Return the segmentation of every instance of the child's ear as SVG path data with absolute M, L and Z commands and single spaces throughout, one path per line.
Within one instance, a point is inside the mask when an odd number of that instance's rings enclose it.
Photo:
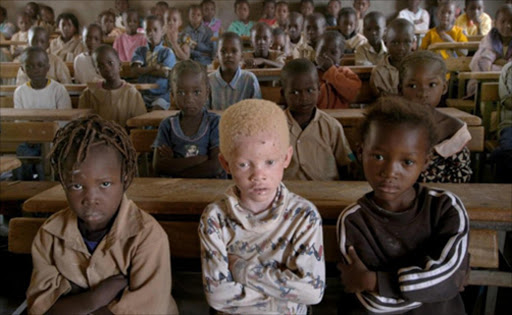
M 293 147 L 290 145 L 286 151 L 286 153 L 284 163 L 284 168 L 287 168 L 291 162 L 291 161 L 293 154 Z
M 448 91 L 448 83 L 446 79 L 447 78 L 443 78 L 443 90 L 442 94 L 445 95 Z
M 222 153 L 219 153 L 219 154 L 218 158 L 220 163 L 222 167 L 226 172 L 226 173 L 231 174 L 229 167 L 229 163 L 228 162 Z

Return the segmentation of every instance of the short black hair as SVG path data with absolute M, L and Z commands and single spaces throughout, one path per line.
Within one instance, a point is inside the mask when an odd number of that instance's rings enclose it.
M 103 37 L 103 31 L 101 25 L 97 23 L 92 23 L 84 27 L 82 34 L 84 41 L 85 39 L 85 34 L 86 32 L 89 33 L 91 29 L 95 29 L 94 28 L 98 29 L 102 37 Z
M 306 74 L 311 74 L 315 76 L 315 81 L 318 81 L 318 73 L 315 65 L 308 59 L 302 58 L 294 59 L 289 62 L 282 68 L 280 78 L 282 88 L 284 89 L 287 85 L 288 80 L 293 80 L 297 75 Z
M 214 5 L 215 7 L 215 2 L 212 0 L 203 0 L 202 2 L 201 0 L 200 6 L 202 7 L 207 4 L 210 3 Z
M 383 13 L 379 11 L 373 11 L 366 14 L 363 19 L 364 24 L 368 23 L 370 20 L 374 20 L 378 22 L 378 21 L 382 19 L 384 22 L 385 25 L 386 23 L 386 19 Z
M 34 36 L 39 33 L 43 33 L 45 34 L 47 39 L 49 40 L 50 36 L 50 35 L 47 29 L 43 27 L 39 26 L 33 26 L 29 29 L 28 34 L 28 41 L 29 45 L 31 45 L 31 41 Z
M 173 68 L 170 74 L 170 78 L 171 88 L 172 91 L 176 91 L 176 85 L 181 76 L 185 73 L 189 73 L 198 74 L 202 76 L 203 82 L 208 90 L 210 86 L 208 76 L 206 69 L 206 67 L 195 61 L 191 60 L 184 60 L 177 63 Z
M 241 51 L 243 48 L 243 46 L 241 38 L 237 33 L 231 32 L 225 32 L 220 35 L 219 42 L 223 42 L 226 40 L 232 40 L 237 41 L 240 49 Z M 219 43 L 219 47 L 221 46 Z
M 30 46 L 26 48 L 25 48 L 21 54 L 20 57 L 20 63 L 24 65 L 25 65 L 26 62 L 30 54 L 38 54 L 40 53 L 44 55 L 46 59 L 47 64 L 49 64 L 49 60 L 47 52 L 45 50 L 38 46 Z
M 110 45 L 102 44 L 94 50 L 93 55 L 93 59 L 96 64 L 97 64 L 97 56 L 103 53 L 107 53 L 108 52 L 113 53 L 113 54 L 118 62 L 121 64 L 121 60 L 120 60 L 118 52 Z
M 399 18 L 395 19 L 389 23 L 386 29 L 386 34 L 385 32 L 384 38 L 387 39 L 387 35 L 390 30 L 396 30 L 394 31 L 401 30 L 406 30 L 411 34 L 414 36 L 415 28 L 413 24 L 408 20 L 403 18 Z
M 284 29 L 280 27 L 277 27 L 272 30 L 272 35 L 275 36 L 286 35 L 286 33 Z
M 6 8 L 5 8 L 2 6 L 0 6 L 0 11 L 5 18 L 7 18 L 7 12 Z
M 158 21 L 162 27 L 164 26 L 164 22 L 162 18 L 162 17 L 155 15 L 149 15 L 144 18 L 145 24 L 150 21 Z
M 160 1 L 156 3 L 155 6 L 162 6 L 166 8 L 169 8 L 169 6 L 167 2 L 165 1 Z
M 45 5 L 41 4 L 40 7 L 40 11 L 41 11 L 45 10 L 49 12 L 53 15 L 54 15 L 54 11 L 53 8 L 47 5 Z
M 190 5 L 187 12 L 188 12 L 189 15 L 191 11 L 194 10 L 201 10 L 201 6 L 196 4 L 192 4 L 194 5 Z
M 320 13 L 316 12 L 315 12 L 305 17 L 305 22 L 311 23 L 309 22 L 314 21 L 316 24 L 316 21 L 318 21 L 323 24 L 324 28 L 325 28 L 327 23 L 324 15 Z
M 495 14 L 495 19 L 496 21 L 501 13 L 507 12 L 512 13 L 512 4 L 505 4 L 501 6 L 497 9 L 497 10 Z
M 58 27 L 58 24 L 59 26 L 61 20 L 65 19 L 70 20 L 73 25 L 78 33 L 79 31 L 79 23 L 78 19 L 74 14 L 70 13 L 63 13 L 59 14 L 56 21 Z
M 301 0 L 300 3 L 301 4 L 305 3 L 309 3 L 313 5 L 314 5 L 314 1 L 312 0 Z
M 401 62 L 398 68 L 399 70 L 399 80 L 400 84 L 402 84 L 406 73 L 409 68 L 419 65 L 436 65 L 439 70 L 439 76 L 444 80 L 446 79 L 447 69 L 446 64 L 444 60 L 441 55 L 428 50 L 420 50 L 412 53 L 406 56 Z
M 465 7 L 467 7 L 470 2 L 482 1 L 483 3 L 483 0 L 465 0 Z
M 428 153 L 437 142 L 437 135 L 435 122 L 433 108 L 409 100 L 401 96 L 388 96 L 378 98 L 368 109 L 364 115 L 364 119 L 360 126 L 360 143 L 364 143 L 369 132 L 372 122 L 379 122 L 396 125 L 409 125 L 414 128 L 423 127 L 427 133 L 428 146 L 427 151 Z
M 352 15 L 353 15 L 357 17 L 357 11 L 352 7 L 345 7 L 341 9 L 338 15 L 338 20 L 342 18 L 343 17 L 348 17 Z
M 327 31 L 321 35 L 317 42 L 317 47 L 314 48 L 318 51 L 319 45 L 319 43 L 323 40 L 325 44 L 325 42 L 329 42 L 334 41 L 341 50 L 343 52 L 345 48 L 345 41 L 343 37 L 340 32 L 332 30 Z
M 98 17 L 99 17 L 100 21 L 101 20 L 103 16 L 109 15 L 115 18 L 114 19 L 116 18 L 116 13 L 111 9 L 107 9 L 109 10 L 105 10 L 100 13 Z
M 237 7 L 238 6 L 242 4 L 247 4 L 249 7 L 249 3 L 248 0 L 236 0 L 234 4 L 235 11 Z
M 263 6 L 264 6 L 269 3 L 273 3 L 275 6 L 276 2 L 275 0 L 264 0 L 263 2 Z
M 272 35 L 272 28 L 267 24 L 263 22 L 258 22 L 252 27 L 250 31 L 252 37 L 252 33 L 257 31 L 259 29 L 263 29 L 268 30 Z

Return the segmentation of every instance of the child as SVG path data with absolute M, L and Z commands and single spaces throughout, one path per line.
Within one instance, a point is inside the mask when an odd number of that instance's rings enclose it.
M 0 6 L 0 33 L 6 40 L 10 40 L 12 36 L 15 32 L 15 26 L 7 20 L 7 10 L 2 6 Z
M 150 215 L 135 205 L 125 194 L 136 172 L 137 159 L 135 150 L 126 131 L 116 123 L 105 120 L 96 115 L 72 121 L 57 132 L 50 155 L 52 167 L 65 192 L 69 207 L 54 214 L 42 225 L 35 237 L 32 248 L 33 271 L 30 285 L 27 292 L 28 312 L 32 314 L 54 313 L 58 314 L 131 313 L 177 314 L 178 310 L 171 294 L 171 272 L 168 236 L 157 221 Z
M 89 24 L 83 31 L 83 39 L 84 43 L 87 48 L 87 51 L 80 54 L 74 59 L 74 66 L 75 80 L 77 83 L 84 84 L 91 82 L 101 81 L 102 78 L 93 60 L 93 53 L 102 43 L 103 34 L 102 27 L 98 24 Z
M 126 127 L 126 121 L 131 118 L 146 113 L 146 107 L 141 95 L 136 88 L 122 80 L 120 76 L 121 62 L 117 53 L 110 45 L 101 45 L 94 51 L 93 56 L 95 64 L 104 80 L 88 84 L 88 86 L 81 94 L 79 100 L 79 108 L 92 108 L 101 118 L 114 121 L 124 127 Z
M 384 44 L 383 37 L 386 30 L 386 21 L 385 16 L 380 12 L 374 11 L 365 15 L 363 33 L 367 41 L 367 42 L 359 46 L 355 51 L 355 66 L 370 66 L 380 64 L 386 58 L 388 51 L 386 45 Z
M 248 51 L 243 53 L 243 61 L 246 68 L 282 68 L 285 62 L 285 55 L 279 51 L 271 50 L 270 48 L 272 44 L 272 31 L 269 25 L 260 21 L 251 29 L 251 40 L 253 51 Z
M 290 45 L 289 50 L 293 52 L 296 46 L 302 43 L 303 39 L 302 33 L 304 21 L 303 15 L 297 12 L 291 12 L 289 18 L 288 34 L 290 39 L 289 45 Z
M 288 190 L 282 182 L 283 172 L 290 162 L 292 154 L 285 115 L 281 109 L 272 102 L 260 100 L 245 100 L 227 109 L 223 114 L 220 123 L 220 152 L 219 159 L 224 169 L 232 175 L 234 183 L 220 198 L 206 207 L 200 220 L 199 231 L 201 251 L 203 283 L 207 301 L 211 307 L 223 313 L 260 314 L 307 314 L 307 305 L 321 302 L 325 287 L 325 265 L 321 217 L 313 204 Z
M 289 49 L 289 39 L 286 33 L 282 28 L 278 27 L 277 27 L 272 30 L 272 44 L 271 49 L 278 51 L 284 54 L 287 59 L 291 54 L 290 50 Z
M 345 49 L 344 53 L 348 53 L 352 54 L 358 47 L 366 43 L 367 39 L 358 32 L 360 32 L 357 28 L 357 12 L 353 8 L 347 7 L 342 9 L 341 10 L 338 19 L 338 26 L 339 30 L 343 37 L 345 41 Z M 364 29 L 361 25 L 361 31 Z
M 409 21 L 414 24 L 416 32 L 425 32 L 429 30 L 430 18 L 428 12 L 420 7 L 421 0 L 407 0 L 407 7 L 399 12 L 398 18 L 403 18 Z
M 213 42 L 210 40 L 213 36 L 211 29 L 203 24 L 201 7 L 198 5 L 191 5 L 188 10 L 189 20 L 189 25 L 184 29 L 183 34 L 190 36 L 192 42 L 190 48 L 190 57 L 191 59 L 200 63 L 205 66 L 207 66 L 211 64 L 213 60 L 214 48 Z
M 44 27 L 48 32 L 49 34 L 53 34 L 56 28 L 55 21 L 55 17 L 53 9 L 49 6 L 45 5 L 40 5 L 40 11 L 41 19 L 40 26 Z
M 301 0 L 300 3 L 300 12 L 304 18 L 308 18 L 306 17 L 314 13 L 314 10 L 315 8 L 313 0 Z
M 327 11 L 326 20 L 328 26 L 337 26 L 337 18 L 342 7 L 341 0 L 330 0 L 328 3 L 327 7 Z
M 128 0 L 115 0 L 115 7 L 117 14 L 116 18 L 115 27 L 119 28 L 120 29 L 124 31 L 127 26 L 124 24 L 125 20 L 124 14 L 128 12 L 129 8 L 129 4 Z
M 29 17 L 31 21 L 31 25 L 34 25 L 39 26 L 40 21 L 40 7 L 37 3 L 33 2 L 30 2 L 25 5 L 24 11 Z
M 61 35 L 50 42 L 50 53 L 54 54 L 66 62 L 73 62 L 76 57 L 80 54 L 87 51 L 87 49 L 81 40 L 78 34 L 79 28 L 79 22 L 75 15 L 70 13 L 62 13 L 57 18 L 57 23 Z
M 468 244 L 469 224 L 468 215 L 460 199 L 449 191 L 422 186 L 415 182 L 427 163 L 430 150 L 435 143 L 436 126 L 431 111 L 427 108 L 404 98 L 386 97 L 378 100 L 367 113 L 361 129 L 362 146 L 360 154 L 365 176 L 373 190 L 362 197 L 354 204 L 343 210 L 338 219 L 337 234 L 343 262 L 340 266 L 342 282 L 346 292 L 352 293 L 347 300 L 340 303 L 345 313 L 440 314 L 465 314 L 464 305 L 459 292 L 463 287 L 469 268 Z
M 318 75 L 320 79 L 320 94 L 317 105 L 321 109 L 325 109 L 348 108 L 350 103 L 354 101 L 358 94 L 361 87 L 362 83 L 357 74 L 355 74 L 349 67 L 338 66 L 343 55 L 344 40 L 339 32 L 333 31 L 327 31 L 319 39 L 316 49 L 316 63 L 318 70 Z
M 123 30 L 119 29 L 120 28 L 115 27 L 115 20 L 116 16 L 114 12 L 111 10 L 106 10 L 102 12 L 101 12 L 99 16 L 99 21 L 103 32 L 103 36 L 106 37 L 112 37 L 116 38 L 122 34 L 123 34 Z
M 248 0 L 236 0 L 234 6 L 236 15 L 238 20 L 232 22 L 226 31 L 235 33 L 240 36 L 244 36 L 249 37 L 251 33 L 251 30 L 255 24 L 254 22 L 249 20 L 250 9 Z
M 28 42 L 28 31 L 32 25 L 32 21 L 27 13 L 20 13 L 17 18 L 17 23 L 19 31 L 14 34 L 11 39 L 12 41 L 23 42 Z M 29 45 L 11 45 L 11 54 L 13 58 L 17 58 L 21 53 Z
M 296 45 L 292 53 L 293 59 L 305 58 L 313 62 L 316 56 L 315 48 L 320 37 L 325 31 L 326 27 L 326 22 L 325 17 L 319 13 L 315 13 L 310 15 L 305 18 L 304 29 L 305 29 L 304 33 L 305 39 L 303 43 Z
M 164 20 L 165 13 L 168 11 L 169 7 L 168 3 L 165 1 L 161 1 L 157 2 L 154 8 L 154 12 L 150 13 L 155 15 L 158 17 L 162 20 Z
M 470 151 L 466 146 L 471 138 L 467 125 L 461 121 L 438 111 L 433 110 L 438 138 L 434 145 L 428 165 L 419 177 L 419 182 L 440 182 L 463 183 L 470 181 L 472 171 L 470 167 Z M 404 58 L 400 66 L 400 93 L 408 99 L 433 109 L 438 106 L 443 96 L 447 91 L 446 75 L 447 71 L 445 63 L 441 56 L 430 51 L 418 51 Z
M 288 3 L 284 1 L 280 1 L 276 3 L 276 23 L 277 27 L 281 28 L 286 31 L 288 31 L 289 23 L 289 13 L 290 15 Z
M 492 20 L 489 15 L 484 12 L 484 0 L 465 0 L 465 13 L 459 16 L 456 20 L 455 25 L 463 29 L 464 34 L 468 36 L 481 35 L 487 35 L 492 27 Z
M 398 68 L 402 59 L 412 52 L 416 42 L 416 38 L 414 34 L 414 25 L 406 19 L 394 19 L 388 26 L 385 36 L 385 43 L 389 52 L 380 63 L 372 70 L 370 78 L 370 86 L 374 96 L 398 95 L 399 77 L 399 73 Z
M 198 45 L 191 38 L 188 34 L 184 34 L 179 31 L 182 25 L 182 20 L 181 13 L 178 9 L 173 7 L 169 9 L 167 15 L 166 13 L 167 20 L 164 38 L 164 46 L 169 47 L 175 53 L 177 60 L 188 60 L 190 57 L 190 46 Z
M 366 13 L 370 6 L 370 1 L 368 0 L 354 0 L 353 3 L 353 7 L 356 12 L 356 32 L 361 33 L 363 29 L 364 19 Z M 339 18 L 338 21 L 339 23 Z
M 290 136 L 290 143 L 292 144 L 294 153 L 289 166 L 285 171 L 284 176 L 285 180 L 320 180 L 324 181 L 335 180 L 345 177 L 346 167 L 355 159 L 344 133 L 342 125 L 334 118 L 316 107 L 320 91 L 317 70 L 313 63 L 306 59 L 294 59 L 285 65 L 281 72 L 281 78 L 282 94 L 286 100 L 288 107 L 285 112 L 287 117 Z
M 67 65 L 61 59 L 56 56 L 52 54 L 48 54 L 49 64 L 49 70 L 47 74 L 47 78 L 55 80 L 62 84 L 71 84 L 72 80 Z M 28 32 L 29 45 L 39 47 L 46 51 L 49 46 L 49 35 L 48 31 L 44 28 L 40 26 L 36 26 L 31 28 Z M 21 85 L 29 81 L 29 78 L 24 71 L 22 66 L 18 71 L 16 81 L 16 85 Z
M 276 4 L 275 0 L 264 0 L 263 3 L 263 14 L 259 21 L 257 22 L 263 22 L 267 24 L 273 28 L 277 21 L 275 17 L 275 10 Z
M 154 157 L 153 166 L 158 175 L 177 177 L 208 178 L 220 178 L 224 176 L 218 160 L 219 150 L 219 142 L 218 127 L 220 116 L 214 113 L 208 112 L 204 106 L 208 98 L 209 90 L 208 77 L 204 68 L 196 62 L 190 60 L 178 62 L 171 72 L 171 81 L 173 97 L 180 112 L 163 120 L 159 127 L 157 137 L 153 145 L 154 149 Z
M 202 10 L 203 22 L 204 26 L 209 27 L 213 34 L 213 36 L 218 38 L 221 32 L 222 21 L 215 17 L 216 9 L 215 2 L 212 0 L 203 0 L 200 5 Z
M 123 14 L 125 30 L 126 32 L 118 36 L 114 42 L 113 47 L 118 52 L 121 62 L 130 62 L 135 51 L 138 47 L 147 45 L 146 37 L 142 34 L 137 32 L 140 25 L 140 18 L 137 10 L 130 9 Z
M 170 98 L 168 84 L 168 76 L 169 72 L 176 63 L 176 58 L 172 50 L 163 46 L 162 38 L 163 36 L 163 23 L 161 19 L 156 16 L 148 16 L 145 20 L 145 28 L 148 45 L 137 48 L 132 58 L 132 70 L 138 77 L 138 83 L 157 83 L 159 87 L 151 90 L 143 91 L 142 94 L 145 104 L 149 111 L 154 110 L 168 109 L 170 105 Z
M 256 76 L 252 72 L 241 69 L 240 64 L 242 56 L 242 43 L 241 38 L 235 33 L 231 32 L 227 32 L 222 34 L 219 40 L 218 59 L 221 66 L 216 71 L 208 75 L 210 86 L 210 96 L 209 109 L 219 110 L 223 110 L 236 103 L 244 99 L 261 99 L 262 97 L 259 83 Z
M 460 27 L 454 25 L 455 21 L 456 4 L 451 0 L 449 0 L 440 4 L 436 14 L 439 21 L 439 25 L 436 28 L 430 29 L 422 40 L 421 47 L 422 50 L 426 50 L 431 44 L 441 42 L 468 42 L 467 38 Z M 451 57 L 463 56 L 467 55 L 467 49 L 456 49 L 454 50 L 437 50 L 445 60 Z

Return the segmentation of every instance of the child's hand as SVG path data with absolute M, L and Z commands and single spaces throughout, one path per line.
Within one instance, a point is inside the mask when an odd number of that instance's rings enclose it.
M 94 294 L 93 303 L 99 308 L 104 306 L 110 303 L 119 293 L 121 291 L 128 285 L 128 281 L 126 277 L 121 274 L 112 276 L 102 281 L 97 287 L 93 289 Z
M 255 58 L 254 60 L 253 58 L 254 66 L 258 67 L 264 65 L 265 65 L 266 61 L 266 59 L 262 58 Z
M 166 145 L 162 145 L 157 148 L 158 153 L 160 158 L 163 159 L 172 159 L 174 156 L 173 151 L 170 147 Z
M 443 41 L 450 42 L 455 42 L 453 38 L 446 32 L 444 31 L 439 31 L 438 29 L 438 32 L 440 36 L 443 40 Z
M 255 67 L 254 63 L 254 59 L 250 58 L 244 60 L 244 68 L 250 69 Z
M 368 270 L 364 264 L 359 258 L 353 246 L 349 246 L 348 253 L 349 257 L 352 262 L 349 264 L 344 264 L 342 263 L 338 264 L 338 268 L 341 272 L 341 280 L 345 288 L 345 291 L 351 293 L 358 293 L 364 291 L 376 291 L 377 281 L 376 277 L 376 273 Z
M 414 24 L 419 24 L 423 23 L 423 19 L 421 18 L 419 19 L 414 21 Z
M 179 33 L 177 29 L 175 27 L 171 26 L 168 23 L 167 27 L 167 31 L 166 33 L 169 40 L 170 41 L 173 43 L 176 43 L 178 40 Z
M 69 281 L 69 282 L 71 286 L 71 291 L 67 294 L 70 295 L 75 295 L 81 293 L 85 290 L 73 282 L 71 281 Z
M 334 60 L 328 56 L 324 54 L 325 55 L 318 56 L 317 60 L 316 60 L 321 70 L 325 72 L 326 71 L 331 67 L 336 64 Z

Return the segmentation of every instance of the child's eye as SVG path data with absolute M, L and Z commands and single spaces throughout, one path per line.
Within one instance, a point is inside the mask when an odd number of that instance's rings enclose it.
M 313 88 L 309 88 L 307 91 L 309 92 L 307 93 L 312 93 L 316 91 L 317 90 Z
M 73 190 L 80 190 L 84 187 L 80 184 L 73 184 L 69 187 Z
M 434 82 L 432 82 L 431 84 L 430 82 L 430 87 L 433 87 L 431 88 L 436 87 L 437 87 L 438 84 Z
M 197 96 L 201 94 L 201 90 L 195 90 L 194 93 L 195 96 Z
M 382 160 L 385 158 L 383 156 L 379 154 L 375 154 L 374 157 L 376 160 Z
M 246 162 L 241 162 L 243 163 L 240 163 L 239 162 L 238 167 L 243 168 L 247 167 L 248 165 L 248 163 Z
M 299 95 L 299 91 L 295 90 L 292 90 L 291 93 L 293 95 Z
M 183 96 L 185 95 L 185 92 L 180 90 L 179 89 L 176 93 L 178 94 L 176 95 Z
M 414 161 L 410 160 L 406 160 L 404 161 L 405 165 L 410 166 L 412 166 L 414 163 Z
M 111 182 L 103 182 L 101 185 L 101 187 L 106 188 L 111 186 Z
M 413 89 L 417 88 L 416 84 L 408 84 L 407 87 Z
M 267 159 L 266 164 L 270 166 L 274 165 L 276 161 L 274 160 L 268 160 Z

